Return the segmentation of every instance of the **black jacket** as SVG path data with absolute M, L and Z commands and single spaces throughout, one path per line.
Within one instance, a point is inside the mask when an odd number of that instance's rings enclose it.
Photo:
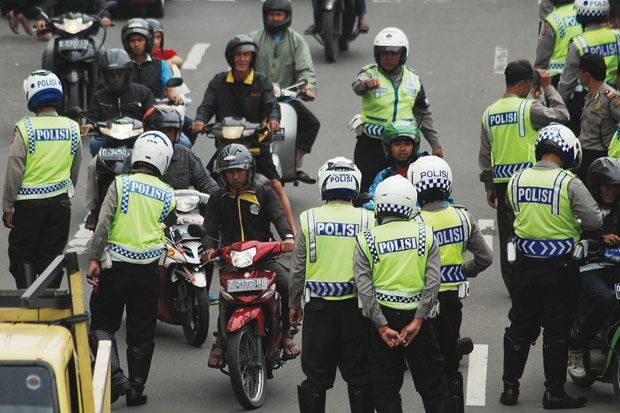
M 93 15 L 96 15 L 103 10 L 106 2 L 105 0 L 41 0 L 41 8 L 48 13 L 49 17 L 56 16 L 70 12 L 80 12 Z M 102 15 L 102 17 L 110 17 L 110 13 L 106 10 Z
M 250 122 L 259 123 L 266 119 L 280 121 L 280 108 L 278 102 L 273 93 L 273 85 L 264 74 L 253 71 L 244 82 L 238 82 L 233 79 L 232 72 L 222 72 L 218 74 L 210 81 L 201 104 L 198 108 L 195 120 L 207 123 L 214 115 L 219 123 L 225 117 L 231 117 L 245 118 Z
M 166 90 L 162 85 L 161 76 L 161 59 L 151 57 L 151 59 L 140 64 L 132 61 L 132 82 L 146 86 L 151 90 L 157 99 L 164 97 Z
M 174 148 L 173 156 L 171 162 L 162 179 L 165 182 L 175 189 L 186 189 L 192 186 L 198 191 L 212 195 L 216 194 L 219 189 L 218 185 L 204 167 L 200 159 L 192 151 L 185 147 L 177 144 Z
M 226 246 L 238 241 L 245 240 L 269 241 L 274 239 L 271 230 L 271 223 L 273 223 L 282 239 L 293 233 L 287 221 L 277 194 L 269 185 L 258 185 L 255 181 L 248 191 L 239 197 L 224 188 L 220 188 L 216 194 L 210 197 L 206 207 L 204 225 L 207 234 L 203 239 L 203 244 L 208 248 L 217 248 L 220 235 L 222 245 Z
M 142 121 L 145 111 L 155 104 L 155 99 L 152 92 L 145 86 L 133 83 L 130 83 L 128 88 L 120 94 L 111 92 L 105 89 L 101 89 L 95 92 L 89 105 L 88 112 L 88 118 L 97 121 L 105 121 L 119 118 L 125 116 Z

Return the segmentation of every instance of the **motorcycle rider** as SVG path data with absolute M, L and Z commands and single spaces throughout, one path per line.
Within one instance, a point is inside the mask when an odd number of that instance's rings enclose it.
M 221 235 L 221 245 L 226 246 L 238 241 L 247 240 L 268 241 L 272 240 L 271 226 L 273 222 L 282 240 L 282 252 L 291 252 L 294 244 L 294 235 L 283 213 L 279 199 L 270 185 L 258 184 L 255 178 L 256 169 L 254 158 L 244 145 L 232 144 L 226 146 L 219 151 L 216 163 L 217 171 L 221 186 L 220 190 L 210 197 L 205 209 L 204 229 L 206 234 L 203 240 L 205 251 L 203 257 L 205 261 L 210 262 L 214 256 Z M 296 358 L 300 352 L 294 342 L 290 333 L 289 310 L 289 272 L 277 259 L 277 258 L 266 260 L 262 268 L 276 272 L 276 288 L 281 297 L 284 359 Z M 220 333 L 212 348 L 208 363 L 209 367 L 219 369 L 225 365 L 224 356 L 226 344 L 224 335 Z M 221 332 L 225 327 L 218 324 L 218 328 Z
M 586 373 L 583 362 L 584 351 L 587 350 L 590 340 L 595 337 L 600 328 L 614 309 L 618 307 L 614 285 L 620 282 L 620 266 L 607 263 L 605 267 L 595 268 L 581 272 L 583 293 L 587 299 L 586 309 L 581 308 L 577 311 L 581 316 L 577 317 L 571 331 L 571 348 L 569 352 L 569 361 L 568 370 L 573 378 L 586 378 Z M 600 208 L 603 216 L 602 238 L 595 238 L 601 243 L 603 248 L 616 249 L 620 246 L 620 159 L 604 157 L 594 160 L 589 169 L 588 187 L 590 191 Z
M 362 106 L 361 119 L 363 123 L 363 134 L 357 137 L 354 156 L 354 160 L 362 173 L 362 193 L 367 191 L 377 173 L 388 165 L 381 141 L 384 129 L 392 122 L 399 120 L 415 120 L 432 148 L 432 154 L 442 157 L 443 152 L 439 142 L 439 136 L 434 127 L 430 106 L 423 86 L 417 73 L 405 65 L 410 51 L 409 41 L 403 31 L 394 27 L 384 28 L 374 39 L 374 52 L 375 64 L 368 65 L 361 70 L 352 86 L 355 93 L 362 98 Z
M 290 29 L 293 14 L 290 0 L 267 0 L 263 3 L 262 12 L 264 29 L 255 31 L 249 34 L 258 47 L 256 62 L 256 70 L 267 75 L 271 81 L 283 87 L 305 80 L 307 84 L 299 90 L 299 95 L 302 100 L 313 102 L 316 96 L 317 81 L 314 66 L 308 45 L 301 35 Z M 297 135 L 296 162 L 297 168 L 301 167 L 304 155 L 310 153 L 320 128 L 320 121 L 299 100 L 291 99 L 286 102 L 291 105 L 297 114 Z M 296 175 L 299 181 L 310 184 L 316 183 L 316 179 L 310 176 L 299 168 Z
M 326 201 L 325 205 L 302 212 L 300 216 L 301 230 L 297 234 L 291 263 L 290 316 L 291 325 L 296 328 L 304 317 L 302 340 L 303 353 L 301 357 L 302 368 L 306 378 L 297 388 L 300 413 L 325 413 L 326 390 L 332 388 L 338 366 L 347 384 L 351 412 L 356 413 L 374 412 L 368 360 L 367 337 L 369 330 L 368 320 L 362 315 L 358 305 L 352 266 L 355 237 L 358 232 L 374 225 L 374 217 L 372 213 L 352 205 L 359 193 L 361 174 L 353 162 L 343 157 L 329 159 L 319 170 L 318 177 L 322 200 Z M 304 297 L 305 305 L 302 311 L 301 298 Z M 327 229 L 329 224 L 333 226 L 332 230 Z
M 158 19 L 149 18 L 145 19 L 149 25 L 153 33 L 153 48 L 151 54 L 151 56 L 158 58 L 178 67 L 179 69 L 183 67 L 184 62 L 183 58 L 173 49 L 164 49 L 164 40 L 165 32 L 163 24 Z
M 147 396 L 143 392 L 148 376 L 155 345 L 154 338 L 157 316 L 157 303 L 159 292 L 159 259 L 164 249 L 162 223 L 169 225 L 176 222 L 175 200 L 172 188 L 161 180 L 173 156 L 173 145 L 163 133 L 155 131 L 144 132 L 135 142 L 131 159 L 133 169 L 130 173 L 117 176 L 113 185 L 109 185 L 103 204 L 89 253 L 88 281 L 94 286 L 90 301 L 91 320 L 90 331 L 92 346 L 95 351 L 99 340 L 109 340 L 113 341 L 112 364 L 112 400 L 126 394 L 126 406 L 138 406 L 147 403 Z M 128 379 L 120 366 L 114 335 L 120 328 L 125 306 L 127 311 L 126 323 Z
M 366 4 L 366 0 L 355 0 L 355 12 L 358 17 L 358 25 L 360 33 L 368 33 L 369 29 L 369 26 L 366 20 L 367 9 Z M 320 30 L 320 26 L 319 19 L 320 15 L 318 7 L 318 0 L 312 0 L 314 23 L 309 26 L 305 31 L 304 34 L 309 35 L 316 33 Z
M 439 245 L 441 282 L 438 296 L 440 311 L 437 317 L 431 321 L 437 334 L 439 345 L 446 362 L 446 372 L 450 393 L 460 399 L 460 413 L 464 412 L 463 377 L 459 370 L 459 355 L 458 346 L 462 316 L 462 299 L 467 297 L 469 288 L 468 278 L 475 277 L 491 265 L 494 256 L 478 228 L 477 222 L 464 207 L 451 205 L 448 201 L 451 195 L 453 182 L 451 168 L 445 160 L 435 156 L 427 156 L 419 159 L 408 167 L 408 179 L 416 187 L 418 203 L 421 207 L 419 218 L 423 222 L 432 226 Z M 470 251 L 473 255 L 472 259 L 465 261 L 465 251 Z
M 415 215 L 417 198 L 415 189 L 406 178 L 396 175 L 386 179 L 378 185 L 374 200 L 377 226 L 358 233 L 353 262 L 356 286 L 364 315 L 369 318 L 374 326 L 371 330 L 369 345 L 371 372 L 375 408 L 380 413 L 403 412 L 400 392 L 403 382 L 406 361 L 411 371 L 416 389 L 421 396 L 426 412 L 454 412 L 457 400 L 450 396 L 445 373 L 445 363 L 432 325 L 425 321 L 434 316 L 437 310 L 437 298 L 440 282 L 440 268 L 438 243 L 431 226 L 411 219 Z
M 56 257 L 62 253 L 67 242 L 70 228 L 71 204 L 68 194 L 71 185 L 76 186 L 82 157 L 79 125 L 72 120 L 58 115 L 56 108 L 62 103 L 63 93 L 61 82 L 55 74 L 45 70 L 39 70 L 31 73 L 22 83 L 28 109 L 37 116 L 27 116 L 17 122 L 6 168 L 3 204 L 3 222 L 5 227 L 10 229 L 8 241 L 9 269 L 15 280 L 17 288 L 28 288 Z M 52 288 L 58 288 L 60 279 Z
M 265 75 L 254 70 L 257 56 L 257 45 L 248 35 L 237 35 L 228 42 L 225 52 L 225 57 L 232 70 L 219 73 L 210 81 L 202 102 L 198 108 L 193 127 L 195 132 L 203 131 L 206 123 L 214 116 L 217 123 L 223 121 L 225 117 L 245 118 L 249 122 L 259 123 L 265 122 L 270 133 L 278 131 L 281 117 L 279 104 L 273 93 L 273 88 L 272 84 Z M 280 200 L 290 227 L 295 231 L 296 226 L 290 203 L 280 181 L 279 176 L 270 154 L 261 154 L 255 156 L 257 172 L 265 177 L 270 181 Z M 213 165 L 215 154 L 207 166 L 209 170 L 214 170 Z
M 109 27 L 112 23 L 110 12 L 105 9 L 106 0 L 40 0 L 40 7 L 49 17 L 58 16 L 71 12 L 79 12 L 94 15 L 100 15 L 101 21 L 103 27 Z M 36 17 L 34 27 L 38 30 L 37 35 L 39 41 L 47 41 L 51 39 L 52 35 L 50 31 L 46 29 L 46 23 L 42 15 Z
M 507 199 L 515 214 L 513 245 L 516 251 L 514 273 L 520 275 L 513 278 L 511 295 L 512 305 L 508 316 L 511 322 L 504 335 L 504 361 L 503 378 L 504 389 L 499 402 L 510 407 L 518 402 L 520 380 L 532 345 L 543 328 L 543 354 L 546 391 L 542 403 L 544 409 L 561 409 L 584 407 L 587 400 L 583 397 L 573 398 L 566 394 L 564 387 L 566 379 L 570 330 L 579 290 L 579 270 L 577 262 L 572 259 L 572 251 L 581 238 L 581 231 L 598 231 L 602 224 L 601 212 L 584 185 L 570 170 L 578 167 L 581 159 L 581 149 L 579 141 L 568 127 L 553 123 L 539 131 L 535 145 L 536 165 L 521 170 L 513 175 L 508 185 Z

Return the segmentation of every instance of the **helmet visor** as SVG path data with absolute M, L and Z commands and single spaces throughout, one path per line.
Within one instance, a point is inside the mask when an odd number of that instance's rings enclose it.
M 243 44 L 238 46 L 233 50 L 233 54 L 237 55 L 240 54 L 248 52 L 256 53 L 256 48 L 254 45 L 250 44 Z

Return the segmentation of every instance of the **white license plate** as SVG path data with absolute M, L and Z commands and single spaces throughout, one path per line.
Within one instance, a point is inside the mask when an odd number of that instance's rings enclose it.
M 619 301 L 620 299 L 620 283 L 616 283 L 615 286 L 615 291 L 616 297 Z
M 107 161 L 121 161 L 126 159 L 131 156 L 132 149 L 128 148 L 101 148 L 99 152 L 99 156 L 102 160 Z
M 274 142 L 283 141 L 285 140 L 285 132 L 284 128 L 282 128 L 277 131 L 272 133 L 272 139 Z
M 227 292 L 237 292 L 254 291 L 258 291 L 265 290 L 267 287 L 268 278 L 256 278 L 254 279 L 236 279 L 227 281 Z
M 60 50 L 84 50 L 88 48 L 88 40 L 84 39 L 65 39 L 59 41 L 59 46 Z

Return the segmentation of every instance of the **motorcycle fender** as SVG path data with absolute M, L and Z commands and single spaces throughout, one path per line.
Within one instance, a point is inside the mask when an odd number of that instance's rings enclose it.
M 78 74 L 77 70 L 73 69 L 70 69 L 65 75 L 65 80 L 69 83 L 76 83 L 79 81 Z
M 204 270 L 200 270 L 196 272 L 193 272 L 194 278 L 195 279 L 191 282 L 194 286 L 199 288 L 203 288 L 207 286 L 207 282 L 205 272 Z
M 227 332 L 232 333 L 237 331 L 254 320 L 257 322 L 258 334 L 262 336 L 265 334 L 264 315 L 263 311 L 261 307 L 245 307 L 243 308 L 237 308 L 231 316 L 227 325 Z
M 297 114 L 291 105 L 284 102 L 280 102 L 281 114 L 281 127 L 284 129 L 285 137 L 283 141 L 277 141 L 273 143 L 274 153 L 278 155 L 282 178 L 286 181 L 295 179 L 297 168 L 296 166 Z

